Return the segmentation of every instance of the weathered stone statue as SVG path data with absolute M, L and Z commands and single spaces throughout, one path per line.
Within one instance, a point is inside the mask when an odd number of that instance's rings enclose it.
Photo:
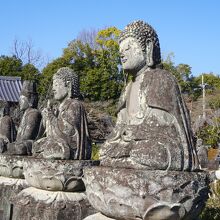
M 0 153 L 2 153 L 6 151 L 7 149 L 7 144 L 12 142 L 15 140 L 16 136 L 16 131 L 14 123 L 12 119 L 9 114 L 10 110 L 9 104 L 6 102 L 5 102 L 1 104 L 3 104 L 3 106 L 1 106 L 0 126 Z
M 136 22 L 127 26 L 126 30 L 122 32 L 120 40 L 120 49 L 122 64 L 125 71 L 129 71 L 133 76 L 133 80 L 129 83 L 121 97 L 119 104 L 119 110 L 117 122 L 112 138 L 107 141 L 102 149 L 102 163 L 107 166 L 113 164 L 118 167 L 123 167 L 126 163 L 126 167 L 167 170 L 194 170 L 198 169 L 198 161 L 193 142 L 188 113 L 175 78 L 168 72 L 158 67 L 161 59 L 159 41 L 156 33 L 152 27 L 141 22 Z
M 31 155 L 32 145 L 34 140 L 37 138 L 39 130 L 41 119 L 41 114 L 39 110 L 37 110 L 38 96 L 37 97 L 36 85 L 34 82 L 28 81 L 24 81 L 21 92 L 19 104 L 20 106 L 20 111 L 23 111 L 24 113 L 22 117 L 21 122 L 19 126 L 17 134 L 16 141 L 12 143 L 9 143 L 7 147 L 7 154 L 16 155 Z
M 79 87 L 78 76 L 69 68 L 65 67 L 58 70 L 58 72 L 54 75 L 53 79 L 53 83 L 54 99 L 59 101 L 59 105 L 58 109 L 53 109 L 50 105 L 50 101 L 47 108 L 43 110 L 43 120 L 44 126 L 46 130 L 46 137 L 40 139 L 34 143 L 33 155 L 39 158 L 58 159 L 91 159 L 91 144 L 88 130 L 86 114 L 83 105 L 80 100 L 80 96 Z
M 143 21 L 135 21 L 127 26 L 122 33 L 119 42 L 123 69 L 133 75 L 133 79 L 127 86 L 120 99 L 118 116 L 115 128 L 111 136 L 105 143 L 101 149 L 101 166 L 88 169 L 84 171 L 87 194 L 91 204 L 104 215 L 87 217 L 86 220 L 105 219 L 110 218 L 124 220 L 134 220 L 138 219 L 149 220 L 166 220 L 195 219 L 201 211 L 208 196 L 208 186 L 207 173 L 199 171 L 199 163 L 192 136 L 189 116 L 178 85 L 175 78 L 161 67 L 160 47 L 158 37 L 154 29 Z

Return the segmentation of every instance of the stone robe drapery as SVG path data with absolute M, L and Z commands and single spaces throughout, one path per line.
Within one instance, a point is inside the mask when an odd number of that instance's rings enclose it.
M 103 165 L 111 165 L 116 166 L 144 168 L 145 164 L 147 169 L 159 169 L 182 170 L 195 170 L 199 168 L 198 160 L 193 140 L 192 132 L 190 126 L 190 118 L 184 102 L 181 95 L 179 87 L 174 77 L 167 71 L 160 69 L 154 69 L 143 72 L 139 91 L 136 93 L 140 103 L 139 110 L 132 120 L 128 114 L 129 100 L 132 83 L 129 83 L 121 97 L 119 104 L 118 122 L 112 136 L 104 145 L 101 150 L 102 162 Z
M 8 144 L 6 153 L 8 154 L 15 155 L 31 155 L 33 141 L 37 138 L 42 117 L 40 111 L 34 108 L 29 108 L 27 109 L 26 109 L 22 117 L 21 123 L 20 123 L 17 134 L 16 141 Z
M 9 143 L 14 141 L 16 137 L 16 131 L 14 123 L 12 119 L 9 115 L 6 115 L 1 118 L 0 119 L 0 138 L 4 139 L 5 141 L 5 142 Z
M 91 159 L 91 144 L 89 136 L 87 121 L 86 117 L 86 113 L 82 104 L 80 100 L 67 98 L 60 106 L 58 112 L 58 116 L 55 116 L 53 113 L 49 112 L 46 120 L 44 119 L 46 127 L 46 137 L 41 139 L 34 143 L 33 153 L 39 157 L 47 158 L 64 159 Z

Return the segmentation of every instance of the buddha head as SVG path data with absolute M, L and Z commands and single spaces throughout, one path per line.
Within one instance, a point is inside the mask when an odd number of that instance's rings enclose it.
M 121 34 L 119 40 L 121 59 L 124 70 L 137 72 L 145 66 L 152 68 L 160 64 L 161 60 L 159 40 L 157 35 L 154 29 L 148 24 L 142 21 L 134 21 L 126 26 L 125 30 Z
M 75 74 L 73 70 L 67 67 L 62 67 L 64 68 L 61 68 L 54 74 L 53 79 L 53 87 L 54 99 L 60 101 L 61 101 L 67 97 L 70 98 L 78 98 L 80 97 L 79 84 L 79 79 L 77 75 L 78 74 Z
M 25 110 L 30 107 L 33 108 L 37 108 L 38 100 L 38 96 L 36 87 L 36 83 L 32 81 L 26 80 L 25 82 L 24 80 L 22 87 L 20 95 L 19 106 L 20 104 L 20 110 L 24 111 Z

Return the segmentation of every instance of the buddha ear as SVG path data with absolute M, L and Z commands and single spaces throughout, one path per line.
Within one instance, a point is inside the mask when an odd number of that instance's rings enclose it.
M 69 80 L 67 83 L 68 91 L 68 97 L 71 98 L 72 98 L 73 88 L 72 89 L 72 84 Z
M 153 43 L 151 39 L 147 39 L 146 42 L 146 62 L 147 66 L 152 67 L 154 65 L 153 56 Z

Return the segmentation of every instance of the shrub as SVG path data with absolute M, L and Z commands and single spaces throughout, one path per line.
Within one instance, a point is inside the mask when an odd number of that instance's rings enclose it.
M 203 220 L 220 220 L 220 181 L 218 181 L 211 184 L 210 185 L 212 193 L 212 194 L 208 200 L 206 204 L 206 206 L 200 216 L 200 219 Z

